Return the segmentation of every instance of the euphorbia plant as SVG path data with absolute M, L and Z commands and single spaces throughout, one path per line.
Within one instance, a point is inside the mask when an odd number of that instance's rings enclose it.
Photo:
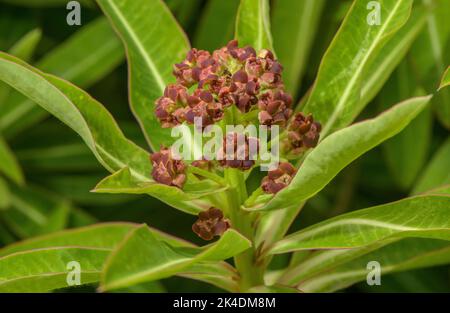
M 65 265 L 72 260 L 81 263 L 83 284 L 100 281 L 100 290 L 107 291 L 176 275 L 204 281 L 229 291 L 327 291 L 339 289 L 365 278 L 367 261 L 378 260 L 389 271 L 447 263 L 449 259 L 449 205 L 448 188 L 444 187 L 431 193 L 341 215 L 286 236 L 289 227 L 306 201 L 320 191 L 346 166 L 361 155 L 402 130 L 425 108 L 432 96 L 416 97 L 402 102 L 376 117 L 348 126 L 383 85 L 385 79 L 398 63 L 398 51 L 406 51 L 404 41 L 394 36 L 409 19 L 412 0 L 380 0 L 385 18 L 379 26 L 366 23 L 366 1 L 355 0 L 323 59 L 315 83 L 299 105 L 295 106 L 283 82 L 283 69 L 272 46 L 268 18 L 268 1 L 242 0 L 237 15 L 235 39 L 213 53 L 189 47 L 188 41 L 165 6 L 159 0 L 133 1 L 99 0 L 98 3 L 124 41 L 128 57 L 131 107 L 143 130 L 152 152 L 139 147 L 125 137 L 107 110 L 84 91 L 64 80 L 37 70 L 19 59 L 3 53 L 0 57 L 0 79 L 24 94 L 61 120 L 78 133 L 106 169 L 113 173 L 95 187 L 94 192 L 148 194 L 192 216 L 193 231 L 206 241 L 219 237 L 215 242 L 199 247 L 144 225 L 122 223 L 102 224 L 63 232 L 9 246 L 1 250 L 0 289 L 8 291 L 41 291 L 66 287 Z M 279 136 L 262 140 L 239 132 L 223 133 L 217 153 L 227 157 L 218 160 L 203 158 L 192 160 L 179 159 L 170 148 L 177 138 L 171 137 L 171 127 L 190 124 L 201 121 L 201 127 L 191 126 L 183 138 L 191 145 L 190 131 L 201 132 L 206 126 L 249 125 L 280 126 Z M 249 182 L 260 169 L 261 160 L 253 157 L 251 146 L 267 145 L 273 151 L 280 142 L 280 159 L 259 182 L 259 188 L 250 188 Z M 290 265 L 274 273 L 268 269 L 274 255 L 292 253 Z M 49 266 L 24 267 L 25 262 L 43 262 Z M 224 262 L 233 256 L 234 262 Z

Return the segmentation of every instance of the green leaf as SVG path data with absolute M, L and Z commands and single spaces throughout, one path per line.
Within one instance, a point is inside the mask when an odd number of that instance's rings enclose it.
M 6 181 L 0 176 L 0 211 L 3 210 L 8 209 L 9 207 L 11 202 L 10 197 L 11 197 L 8 185 Z
M 148 153 L 130 141 L 126 139 L 113 118 L 105 108 L 82 90 L 67 82 L 54 76 L 45 74 L 6 54 L 0 53 L 0 79 L 11 85 L 50 112 L 79 134 L 103 166 L 111 172 L 117 171 L 127 166 L 137 179 L 144 180 L 150 179 L 151 165 L 148 159 Z
M 81 269 L 81 284 L 97 282 L 105 260 L 117 243 L 136 225 L 128 223 L 106 223 L 92 226 L 58 232 L 12 244 L 0 250 L 0 291 L 5 292 L 43 292 L 61 288 L 68 287 L 66 280 L 69 270 L 68 263 L 72 261 L 80 262 Z
M 103 173 L 99 174 L 88 174 L 82 173 L 77 175 L 69 174 L 52 174 L 51 176 L 34 178 L 33 182 L 53 191 L 66 198 L 80 205 L 100 207 L 109 207 L 114 206 L 118 207 L 127 205 L 131 201 L 138 199 L 139 197 L 131 195 L 127 195 L 123 194 L 119 195 L 103 194 L 96 194 L 89 192 L 103 177 Z
M 37 45 L 41 39 L 42 35 L 42 31 L 36 28 L 32 30 L 27 33 L 19 40 L 8 50 L 9 54 L 13 55 L 25 61 L 29 62 L 33 55 L 35 51 Z M 0 106 L 5 106 L 5 101 L 7 101 L 12 89 L 1 81 L 0 86 Z M 0 130 L 2 125 L 0 119 Z M 2 111 L 5 109 L 3 107 Z
M 269 252 L 271 254 L 276 254 L 299 250 L 324 249 L 346 249 L 357 248 L 366 246 L 395 238 L 420 237 L 450 240 L 450 213 L 448 209 L 450 204 L 450 196 L 425 195 L 404 199 L 399 201 L 370 208 L 356 211 L 338 216 L 312 226 L 288 236 L 273 245 Z
M 100 18 L 83 27 L 66 41 L 45 55 L 36 65 L 39 69 L 56 75 L 66 79 L 81 87 L 87 87 L 98 81 L 107 74 L 123 60 L 124 53 L 119 40 L 111 29 L 105 18 Z M 1 108 L 0 113 L 0 128 L 5 136 L 10 137 L 22 130 L 33 125 L 47 116 L 48 113 L 30 100 L 16 92 L 9 97 L 7 103 L 0 103 Z
M 439 194 L 450 195 L 450 184 L 446 185 L 444 185 L 430 190 L 425 193 L 429 194 Z
M 442 77 L 440 85 L 438 90 L 439 90 L 450 85 L 450 67 L 447 67 L 447 68 Z
M 293 256 L 299 254 L 303 256 L 303 259 L 294 263 L 286 269 L 278 281 L 279 283 L 287 285 L 298 285 L 300 282 L 305 281 L 335 268 L 340 265 L 351 261 L 398 240 L 396 239 L 384 241 L 360 248 L 348 249 L 342 249 L 318 250 L 317 251 L 311 250 L 302 250 L 295 252 Z
M 238 10 L 236 20 L 235 37 L 238 41 L 240 46 L 245 46 L 250 45 L 257 51 L 264 49 L 268 49 L 274 52 L 270 28 L 269 7 L 269 0 L 241 0 Z
M 130 105 L 143 130 L 148 142 L 153 150 L 158 150 L 161 144 L 170 145 L 173 141 L 170 129 L 162 129 L 159 122 L 154 114 L 155 100 L 161 96 L 167 84 L 174 81 L 172 75 L 173 65 L 182 61 L 189 48 L 188 40 L 163 2 L 159 0 L 141 0 L 129 1 L 107 0 L 97 0 L 98 3 L 124 41 L 128 56 L 130 95 Z
M 422 112 L 400 133 L 391 139 L 387 141 L 383 147 L 392 176 L 397 183 L 403 190 L 408 191 L 415 182 L 417 177 L 424 165 L 428 152 L 432 128 L 432 111 L 428 108 Z
M 44 7 L 42 8 L 53 7 L 66 7 L 66 6 L 68 2 L 67 0 L 0 0 L 0 2 L 20 6 L 33 8 L 37 8 Z M 92 0 L 78 0 L 78 1 L 82 6 L 86 6 L 90 8 L 94 6 Z
M 187 194 L 178 188 L 156 183 L 150 179 L 145 182 L 133 178 L 128 168 L 123 168 L 123 169 L 109 176 L 100 182 L 92 192 L 104 193 L 149 194 L 170 205 L 187 213 L 196 215 L 200 212 L 207 208 L 203 203 L 194 200 L 203 194 L 195 196 Z
M 383 151 L 393 179 L 402 190 L 409 191 L 426 160 L 429 151 L 432 129 L 432 115 L 431 108 L 427 108 L 416 117 L 407 127 L 394 137 L 388 140 L 382 145 Z M 417 83 L 412 72 L 404 61 L 395 72 L 381 92 L 378 98 L 382 109 L 386 109 L 392 104 L 404 99 L 411 95 L 418 95 L 423 93 L 417 90 Z
M 147 226 L 141 226 L 127 236 L 124 240 L 110 256 L 105 266 L 101 281 L 101 290 L 108 290 L 120 288 L 147 281 L 156 280 L 176 274 L 201 261 L 219 261 L 227 259 L 248 249 L 252 245 L 249 241 L 234 230 L 229 230 L 224 233 L 217 242 L 201 248 L 174 247 L 158 240 L 152 233 Z
M 137 224 L 129 223 L 103 223 L 95 225 L 73 229 L 56 232 L 50 234 L 32 238 L 19 242 L 10 245 L 0 249 L 0 256 L 5 256 L 18 253 L 19 252 L 25 252 L 29 250 L 33 250 L 56 247 L 62 247 L 79 246 L 91 248 L 107 249 L 111 249 L 123 239 L 126 234 L 137 226 Z
M 41 39 L 42 35 L 42 31 L 39 29 L 33 29 L 26 34 L 17 42 L 14 45 L 9 51 L 9 53 L 25 61 L 29 61 L 33 55 L 35 51 L 37 45 Z
M 18 162 L 10 149 L 4 140 L 0 135 L 0 172 L 9 178 L 13 181 L 18 184 L 24 184 L 24 178 L 23 173 Z
M 375 260 L 381 265 L 381 270 L 382 276 L 390 273 L 412 269 L 441 265 L 450 263 L 450 244 L 446 241 L 441 240 L 419 239 L 405 239 L 387 246 L 330 270 L 323 274 L 300 283 L 297 287 L 306 292 L 330 292 L 342 289 L 360 281 L 364 281 L 370 271 L 367 268 L 368 263 Z
M 416 2 L 413 7 L 410 17 L 404 26 L 399 29 L 387 42 L 379 52 L 368 65 L 364 72 L 364 79 L 362 83 L 361 94 L 359 103 L 355 108 L 355 114 L 359 114 L 368 103 L 375 97 L 386 82 L 394 70 L 405 57 L 412 45 L 426 25 L 427 10 Z M 407 94 L 408 97 L 413 94 Z
M 350 123 L 359 112 L 358 104 L 360 99 L 362 84 L 364 78 L 365 69 L 380 51 L 383 46 L 392 35 L 405 24 L 409 17 L 412 4 L 412 0 L 389 0 L 379 1 L 381 12 L 381 25 L 369 25 L 367 19 L 370 12 L 366 7 L 368 1 L 356 0 L 352 6 L 336 36 L 335 36 L 322 61 L 314 87 L 304 108 L 305 112 L 314 114 L 315 119 L 323 124 L 322 134 L 323 138 L 335 130 L 343 127 Z
M 227 1 L 217 0 L 211 0 L 206 3 L 206 8 L 202 11 L 202 15 L 198 24 L 194 35 L 193 44 L 196 48 L 211 51 L 218 49 L 226 45 L 228 41 L 232 39 L 234 34 L 235 18 L 239 4 L 239 0 L 231 0 Z
M 111 250 L 132 230 L 139 225 L 130 223 L 102 223 L 95 225 L 57 232 L 47 235 L 33 238 L 20 242 L 12 244 L 0 250 L 0 256 L 14 255 L 31 251 L 59 248 L 66 248 L 79 247 L 86 248 L 93 251 L 106 251 Z M 238 278 L 235 269 L 229 265 L 223 262 L 201 262 L 193 265 L 179 273 L 179 276 L 204 281 L 229 291 L 237 291 L 237 284 Z M 151 233 L 160 241 L 162 241 L 173 247 L 181 247 L 195 248 L 195 245 L 152 228 Z M 43 286 L 41 289 L 35 291 L 44 291 L 55 288 L 67 287 L 65 284 L 60 286 L 51 288 Z M 105 256 L 93 255 L 94 260 L 101 257 L 104 261 Z M 98 281 L 98 276 L 92 279 L 93 282 Z M 86 259 L 85 262 L 90 262 L 90 259 Z M 82 274 L 82 284 L 84 282 Z M 0 275 L 0 282 L 2 278 Z
M 296 204 L 300 206 L 301 202 L 311 197 L 320 191 L 324 187 L 346 166 L 361 155 L 399 132 L 426 107 L 426 103 L 430 100 L 430 96 L 409 99 L 397 105 L 375 118 L 355 124 L 334 133 L 324 140 L 308 154 L 289 186 L 277 193 L 265 206 L 252 208 L 247 208 L 250 210 L 273 210 L 282 209 Z
M 301 79 L 305 71 L 307 62 L 318 27 L 320 18 L 325 2 L 324 0 L 299 0 L 295 1 L 285 0 L 279 0 L 274 3 L 273 12 L 272 24 L 274 47 L 277 53 L 279 60 L 283 66 L 283 80 L 287 89 L 292 95 L 295 98 L 300 88 Z
M 1 213 L 1 217 L 11 230 L 20 238 L 25 238 L 52 232 L 63 229 L 67 225 L 68 214 L 71 206 L 66 201 L 48 194 L 44 190 L 32 187 L 23 187 L 19 188 L 12 185 L 10 187 L 10 208 L 4 212 Z
M 435 92 L 442 74 L 449 65 L 448 51 L 448 45 L 450 42 L 450 25 L 448 22 L 448 17 L 450 13 L 450 2 L 443 0 L 427 1 L 423 1 L 428 10 L 426 25 L 424 30 L 415 42 L 411 50 L 411 59 L 414 63 L 415 74 L 420 78 L 427 92 Z M 448 129 L 450 129 L 450 90 L 444 88 L 432 99 L 432 106 L 440 122 Z
M 412 194 L 418 194 L 440 186 L 445 185 L 450 183 L 450 136 L 446 140 L 435 154 L 428 165 L 425 169 L 414 187 Z
M 196 280 L 202 281 L 220 288 L 230 292 L 239 292 L 239 287 L 238 283 L 240 277 L 236 270 L 232 266 L 225 262 L 201 262 L 191 266 L 184 272 L 178 273 L 177 276 L 183 277 Z
M 90 150 L 77 134 L 71 129 L 56 119 L 52 119 L 33 127 L 33 132 L 24 133 L 14 138 L 14 151 L 20 164 L 30 173 L 37 174 L 47 173 L 90 172 L 102 172 L 102 168 Z M 37 179 L 44 181 L 51 178 L 47 175 L 40 175 Z M 90 188 L 97 182 L 91 183 Z M 47 138 L 43 142 L 41 138 Z
M 104 260 L 110 252 L 109 250 L 95 248 L 77 247 L 54 247 L 51 248 L 32 250 L 6 256 L 0 258 L 0 292 L 44 292 L 56 289 L 68 287 L 67 279 L 71 268 L 70 262 L 75 261 L 80 264 L 80 284 L 86 284 L 98 281 Z

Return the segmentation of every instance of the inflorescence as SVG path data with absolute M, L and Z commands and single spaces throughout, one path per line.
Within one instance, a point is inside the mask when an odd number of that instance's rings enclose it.
M 194 120 L 200 120 L 203 128 L 217 123 L 223 120 L 228 110 L 234 108 L 243 114 L 252 112 L 260 125 L 279 126 L 285 135 L 281 137 L 281 152 L 285 158 L 298 158 L 307 150 L 316 146 L 320 138 L 321 125 L 313 119 L 312 114 L 306 115 L 300 112 L 294 114 L 292 108 L 292 97 L 286 92 L 282 79 L 282 67 L 271 51 L 264 49 L 258 52 L 250 46 L 239 48 L 237 40 L 232 40 L 226 46 L 211 53 L 203 50 L 191 49 L 183 62 L 174 65 L 173 73 L 176 78 L 176 82 L 167 86 L 162 97 L 156 100 L 155 114 L 164 129 L 184 124 L 194 124 Z M 221 153 L 226 157 L 217 162 L 209 161 L 204 159 L 191 162 L 191 165 L 209 171 L 215 171 L 221 168 L 233 168 L 243 170 L 248 170 L 255 166 L 255 159 L 249 152 L 252 145 L 259 146 L 259 139 L 232 132 L 226 134 L 223 140 Z M 186 165 L 184 161 L 174 159 L 169 148 L 162 147 L 160 151 L 152 154 L 151 159 L 153 165 L 152 176 L 155 181 L 167 185 L 182 188 L 186 180 Z M 223 233 L 230 226 L 230 222 L 224 218 L 221 209 L 211 208 L 199 214 L 199 218 L 193 226 L 193 231 L 203 239 L 208 240 Z M 288 162 L 281 162 L 276 169 L 269 171 L 267 176 L 262 179 L 261 188 L 265 193 L 275 194 L 289 185 L 298 170 Z M 242 140 L 237 140 L 240 136 L 244 136 Z

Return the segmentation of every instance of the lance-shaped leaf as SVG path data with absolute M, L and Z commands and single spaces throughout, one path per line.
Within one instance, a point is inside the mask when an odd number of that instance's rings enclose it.
M 0 79 L 9 84 L 33 100 L 61 120 L 79 134 L 103 166 L 111 172 L 116 172 L 127 167 L 134 181 L 151 182 L 151 163 L 147 152 L 130 141 L 125 137 L 108 111 L 99 103 L 82 90 L 67 82 L 54 76 L 45 74 L 13 57 L 6 54 L 0 54 L 0 69 L 4 70 L 0 73 Z M 175 201 L 179 198 L 169 199 L 175 193 L 180 193 L 173 187 L 156 185 L 153 190 L 152 195 L 177 207 Z M 190 208 L 196 208 L 196 213 L 204 208 L 195 202 L 191 202 Z M 166 193 L 171 189 L 170 196 Z
M 68 267 L 70 261 L 77 261 L 80 265 L 81 272 L 80 283 L 85 284 L 98 281 L 103 264 L 115 245 L 136 225 L 129 223 L 106 223 L 97 225 L 53 233 L 48 235 L 33 238 L 10 245 L 0 250 L 0 290 L 4 292 L 43 292 L 68 287 L 67 280 L 68 272 L 74 268 Z
M 450 85 L 450 67 L 447 67 L 447 68 L 443 75 L 439 86 L 439 90 Z
M 173 141 L 169 129 L 162 129 L 154 113 L 155 100 L 162 95 L 166 85 L 175 80 L 172 75 L 173 65 L 182 61 L 189 48 L 188 40 L 164 3 L 160 0 L 140 0 L 130 1 L 108 0 L 97 0 L 100 6 L 120 35 L 125 45 L 128 57 L 130 105 L 143 130 L 152 150 L 158 150 L 161 144 L 170 145 Z
M 305 112 L 314 114 L 315 119 L 323 124 L 322 136 L 324 137 L 333 131 L 349 124 L 356 116 L 356 108 L 360 99 L 361 88 L 364 77 L 364 70 L 376 56 L 386 42 L 408 19 L 412 4 L 412 0 L 387 0 L 376 2 L 380 4 L 370 12 L 367 8 L 367 1 L 355 0 L 342 25 L 322 60 L 313 90 L 304 108 Z M 378 16 L 380 15 L 380 24 L 376 25 Z
M 249 210 L 275 210 L 298 204 L 314 195 L 318 192 L 346 166 L 361 155 L 402 130 L 413 119 L 422 111 L 431 96 L 413 98 L 405 101 L 397 105 L 373 119 L 358 123 L 338 131 L 329 136 L 308 154 L 291 183 L 285 188 L 276 194 L 266 205 L 261 207 L 249 208 Z
M 432 112 L 429 106 L 417 116 L 405 129 L 382 145 L 383 151 L 393 179 L 402 190 L 409 190 L 423 166 L 426 160 L 428 153 L 432 130 Z M 392 104 L 404 99 L 411 95 L 425 94 L 422 90 L 418 90 L 416 81 L 406 62 L 402 62 L 383 89 L 378 97 L 379 101 L 379 107 L 383 109 L 389 108 Z
M 28 62 L 34 54 L 36 47 L 40 40 L 42 36 L 42 31 L 39 29 L 33 29 L 27 33 L 11 47 L 8 51 L 8 53 Z M 1 112 L 4 112 L 5 108 L 5 103 L 8 99 L 8 97 L 13 89 L 5 83 L 1 82 L 0 85 L 0 107 L 2 108 L 0 111 Z M 1 121 L 0 123 L 0 129 L 2 129 Z M 0 113 L 0 119 L 2 114 L 5 113 Z
M 372 60 L 364 71 L 364 79 L 362 83 L 361 92 L 359 103 L 355 108 L 355 115 L 359 114 L 368 103 L 376 96 L 392 73 L 404 58 L 414 42 L 426 26 L 426 20 L 428 12 L 423 6 L 416 2 L 413 7 L 410 17 L 404 26 L 399 29 L 387 42 L 379 52 L 376 57 Z M 411 96 L 412 94 L 407 95 Z
M 0 135 L 0 172 L 18 184 L 24 184 L 24 176 L 19 164 L 16 159 L 14 155 L 2 137 Z
M 4 210 L 9 208 L 10 204 L 10 197 L 11 197 L 9 188 L 7 183 L 0 175 L 0 211 Z
M 67 0 L 0 0 L 0 2 L 19 6 L 35 8 L 44 7 L 44 8 L 51 7 L 66 7 L 66 6 L 68 2 Z M 94 5 L 93 0 L 78 0 L 78 1 L 82 6 L 86 6 L 90 8 L 94 7 Z
M 43 71 L 54 74 L 68 80 L 81 87 L 88 87 L 102 78 L 120 63 L 123 59 L 124 53 L 119 40 L 112 30 L 105 18 L 100 18 L 85 26 L 66 41 L 45 55 L 42 59 L 37 62 L 36 66 Z M 7 138 L 29 127 L 44 118 L 48 113 L 30 100 L 19 93 L 15 92 L 8 98 L 6 103 L 0 104 L 1 108 L 0 113 L 0 128 Z
M 274 1 L 272 27 L 274 46 L 280 62 L 283 66 L 283 80 L 287 89 L 295 98 L 300 87 L 301 78 L 304 73 L 312 45 L 318 26 L 321 14 L 325 1 L 321 0 L 299 0 L 295 1 L 285 0 Z
M 299 284 L 298 288 L 307 292 L 330 292 L 345 288 L 357 282 L 362 281 L 367 279 L 368 272 L 372 269 L 371 261 L 376 261 L 381 267 L 381 274 L 385 275 L 389 273 L 413 269 L 440 265 L 450 263 L 450 244 L 448 241 L 428 239 L 409 239 L 402 240 L 365 255 L 361 257 L 330 270 L 323 274 L 309 279 Z
M 349 213 L 327 220 L 290 235 L 273 245 L 269 253 L 274 254 L 300 250 L 321 249 L 346 249 L 362 247 L 388 240 L 395 238 L 420 237 L 450 240 L 450 213 L 448 209 L 450 204 L 450 196 L 434 195 L 425 195 L 405 199 L 395 202 Z
M 425 193 L 429 194 L 439 194 L 450 195 L 450 184 L 448 184 L 430 190 Z
M 128 286 L 147 281 L 155 280 L 167 277 L 182 272 L 189 267 L 201 261 L 219 261 L 227 259 L 248 249 L 252 245 L 247 239 L 234 230 L 229 230 L 224 233 L 217 242 L 200 248 L 174 247 L 157 239 L 151 232 L 147 226 L 143 226 L 130 233 L 110 256 L 105 266 L 101 281 L 101 290 L 110 290 Z
M 287 285 L 297 285 L 302 281 L 308 280 L 309 278 L 320 275 L 340 265 L 355 259 L 379 249 L 402 239 L 393 238 L 389 240 L 385 240 L 366 246 L 360 248 L 346 249 L 309 250 L 301 250 L 294 253 L 289 266 L 280 277 L 278 281 L 279 283 Z
M 66 277 L 68 273 L 67 262 L 75 260 L 79 261 L 82 271 L 85 265 L 91 268 L 90 272 L 81 271 L 81 284 L 98 282 L 100 271 L 108 254 L 131 230 L 135 229 L 139 225 L 130 223 L 103 223 L 85 227 L 57 232 L 47 235 L 33 238 L 7 246 L 0 250 L 0 262 L 5 272 L 0 272 L 0 286 L 4 280 L 5 284 L 4 288 L 0 287 L 1 290 L 7 292 L 29 291 L 42 292 L 67 287 Z M 230 265 L 219 262 L 201 262 L 185 270 L 180 276 L 188 278 L 202 280 L 229 291 L 236 291 L 236 272 Z M 195 247 L 195 245 L 152 228 L 151 233 L 158 239 L 165 242 L 173 247 Z M 9 262 L 15 262 L 22 265 L 23 269 L 11 272 L 4 268 L 2 262 L 3 258 L 11 258 Z M 65 256 L 73 256 L 76 254 L 78 258 L 67 261 Z M 35 264 L 36 260 L 43 266 L 37 267 L 28 264 Z
M 101 181 L 92 192 L 103 193 L 116 193 L 139 194 L 149 194 L 161 200 L 166 203 L 187 213 L 196 215 L 197 214 L 209 206 L 196 199 L 209 193 L 216 192 L 218 188 L 211 190 L 201 190 L 196 193 L 187 193 L 177 187 L 173 187 L 158 183 L 150 179 L 144 181 L 135 179 L 131 174 L 129 168 L 124 168 Z M 213 185 L 208 186 L 212 189 Z M 208 187 L 204 185 L 202 187 Z
M 0 256 L 4 256 L 21 252 L 32 250 L 56 247 L 79 246 L 94 248 L 112 249 L 115 245 L 121 241 L 128 232 L 137 226 L 137 224 L 129 223 L 103 223 L 90 226 L 56 232 L 50 234 L 32 238 L 9 245 L 0 249 Z
M 450 136 L 442 145 L 435 154 L 428 165 L 425 169 L 414 187 L 412 194 L 418 194 L 450 183 Z
M 250 45 L 257 51 L 263 49 L 267 49 L 274 51 L 272 44 L 272 40 L 270 27 L 269 8 L 269 0 L 241 0 L 238 10 L 236 20 L 235 38 L 238 40 L 240 46 Z
M 426 87 L 427 92 L 434 92 L 437 88 L 442 74 L 448 66 L 450 60 L 448 56 L 448 45 L 450 37 L 450 25 L 448 22 L 448 17 L 450 13 L 450 2 L 445 0 L 437 0 L 433 1 L 422 1 L 426 6 L 428 10 L 426 26 L 415 42 L 411 50 L 411 60 L 414 65 L 415 73 L 421 80 L 424 87 Z M 444 88 L 432 99 L 432 106 L 440 122 L 450 130 L 450 90 Z
M 184 271 L 177 274 L 178 276 L 201 281 L 214 285 L 220 288 L 230 292 L 239 292 L 239 275 L 235 268 L 225 262 L 201 262 L 193 265 Z
M 1 217 L 10 230 L 19 238 L 26 238 L 56 231 L 63 229 L 66 225 L 70 208 L 70 204 L 65 200 L 51 194 L 42 189 L 28 186 L 19 188 L 11 184 L 9 188 L 10 192 L 10 205 L 9 209 L 1 213 Z
M 9 51 L 9 53 L 23 60 L 28 61 L 32 58 L 37 45 L 41 39 L 42 35 L 42 31 L 39 29 L 33 29 L 26 34 L 17 42 L 13 45 Z
M 0 57 L 0 79 L 7 83 L 40 105 L 79 134 L 103 166 L 112 172 L 119 170 L 127 166 L 137 179 L 146 180 L 150 175 L 151 167 L 148 157 L 148 153 L 130 141 L 126 139 L 113 118 L 105 108 L 86 93 L 73 85 L 59 78 L 44 73 L 9 55 L 2 53 Z
M 98 281 L 104 260 L 109 254 L 111 250 L 106 249 L 79 247 L 55 247 L 49 248 L 32 250 L 9 255 L 0 258 L 0 292 L 44 292 L 61 288 L 69 287 L 67 280 L 70 271 L 76 269 L 79 265 L 80 273 L 80 284 L 86 284 Z
M 57 172 L 62 175 L 64 173 L 89 172 L 88 178 L 94 176 L 101 179 L 101 166 L 85 143 L 81 139 L 77 133 L 56 119 L 52 119 L 33 127 L 33 132 L 29 132 L 20 135 L 14 138 L 14 149 L 20 164 L 30 172 L 34 173 L 53 173 Z M 38 177 L 34 175 L 33 179 L 37 178 L 40 182 L 45 182 L 49 179 L 48 175 L 42 175 Z M 91 181 L 90 189 L 99 179 L 93 183 Z M 100 174 L 99 176 L 93 174 L 94 172 Z M 47 138 L 43 142 L 41 138 Z

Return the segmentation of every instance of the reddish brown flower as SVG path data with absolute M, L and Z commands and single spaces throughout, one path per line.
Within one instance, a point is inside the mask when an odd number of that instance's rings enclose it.
M 291 181 L 295 175 L 296 171 L 295 167 L 294 167 L 288 162 L 283 162 L 279 164 L 277 169 L 268 172 L 267 176 L 263 178 L 261 186 L 264 192 L 269 193 L 275 194 L 287 186 L 288 186 Z
M 285 91 L 281 76 L 283 67 L 277 61 L 271 51 L 264 49 L 257 53 L 253 48 L 248 46 L 240 48 L 236 40 L 232 40 L 226 46 L 211 53 L 203 50 L 191 49 L 181 63 L 175 64 L 173 73 L 177 80 L 177 88 L 171 88 L 170 96 L 166 95 L 158 100 L 156 106 L 156 115 L 164 127 L 172 127 L 184 122 L 193 123 L 195 117 L 201 117 L 204 127 L 221 120 L 226 107 L 234 105 L 243 113 L 249 112 L 255 108 L 259 109 L 259 120 L 261 124 L 285 126 L 292 113 L 290 108 L 292 99 Z M 195 91 L 188 95 L 186 87 Z M 201 98 L 200 94 L 206 96 Z
M 228 133 L 224 139 L 222 148 L 221 152 L 219 156 L 219 162 L 222 166 L 226 167 L 237 168 L 242 170 L 246 170 L 251 168 L 255 163 L 254 159 L 258 151 L 258 138 L 249 137 L 244 134 L 232 133 Z
M 155 114 L 161 123 L 162 127 L 165 128 L 172 127 L 181 124 L 185 119 L 185 107 L 187 103 L 188 97 L 188 93 L 186 87 L 178 84 L 169 85 L 165 88 L 164 95 L 156 100 Z
M 187 53 L 186 58 L 183 62 L 174 65 L 173 75 L 177 78 L 177 82 L 187 87 L 189 87 L 197 83 L 218 70 L 218 66 L 214 59 L 213 59 L 208 51 L 202 50 L 198 50 L 194 48 Z
M 213 95 L 208 91 L 197 89 L 192 96 L 189 96 L 188 99 L 189 106 L 185 110 L 185 116 L 186 120 L 190 123 L 194 123 L 196 118 L 200 118 L 202 122 L 202 126 L 205 127 L 212 124 L 217 121 L 221 119 L 223 115 L 223 109 L 220 103 L 215 101 Z
M 259 121 L 262 125 L 276 125 L 285 126 L 293 111 L 290 108 L 292 101 L 292 97 L 286 93 L 280 90 L 272 91 L 274 90 L 270 90 L 261 96 L 259 101 L 258 106 L 260 110 L 258 117 Z
M 230 227 L 230 223 L 226 218 L 225 220 L 221 210 L 213 207 L 212 207 L 205 211 L 198 213 L 198 220 L 193 224 L 192 229 L 198 236 L 205 240 L 211 240 L 215 236 L 220 236 Z
M 294 154 L 300 153 L 308 149 L 316 146 L 319 140 L 320 136 L 321 127 L 320 123 L 314 121 L 313 117 L 310 113 L 307 117 L 301 112 L 296 114 L 292 119 L 288 127 L 288 137 L 285 142 L 285 146 L 288 151 Z
M 172 156 L 171 149 L 162 147 L 159 152 L 154 153 L 151 155 L 151 159 L 153 167 L 152 172 L 152 176 L 155 181 L 166 185 L 180 187 L 181 189 L 186 179 L 185 170 L 186 166 L 182 160 L 175 160 Z

